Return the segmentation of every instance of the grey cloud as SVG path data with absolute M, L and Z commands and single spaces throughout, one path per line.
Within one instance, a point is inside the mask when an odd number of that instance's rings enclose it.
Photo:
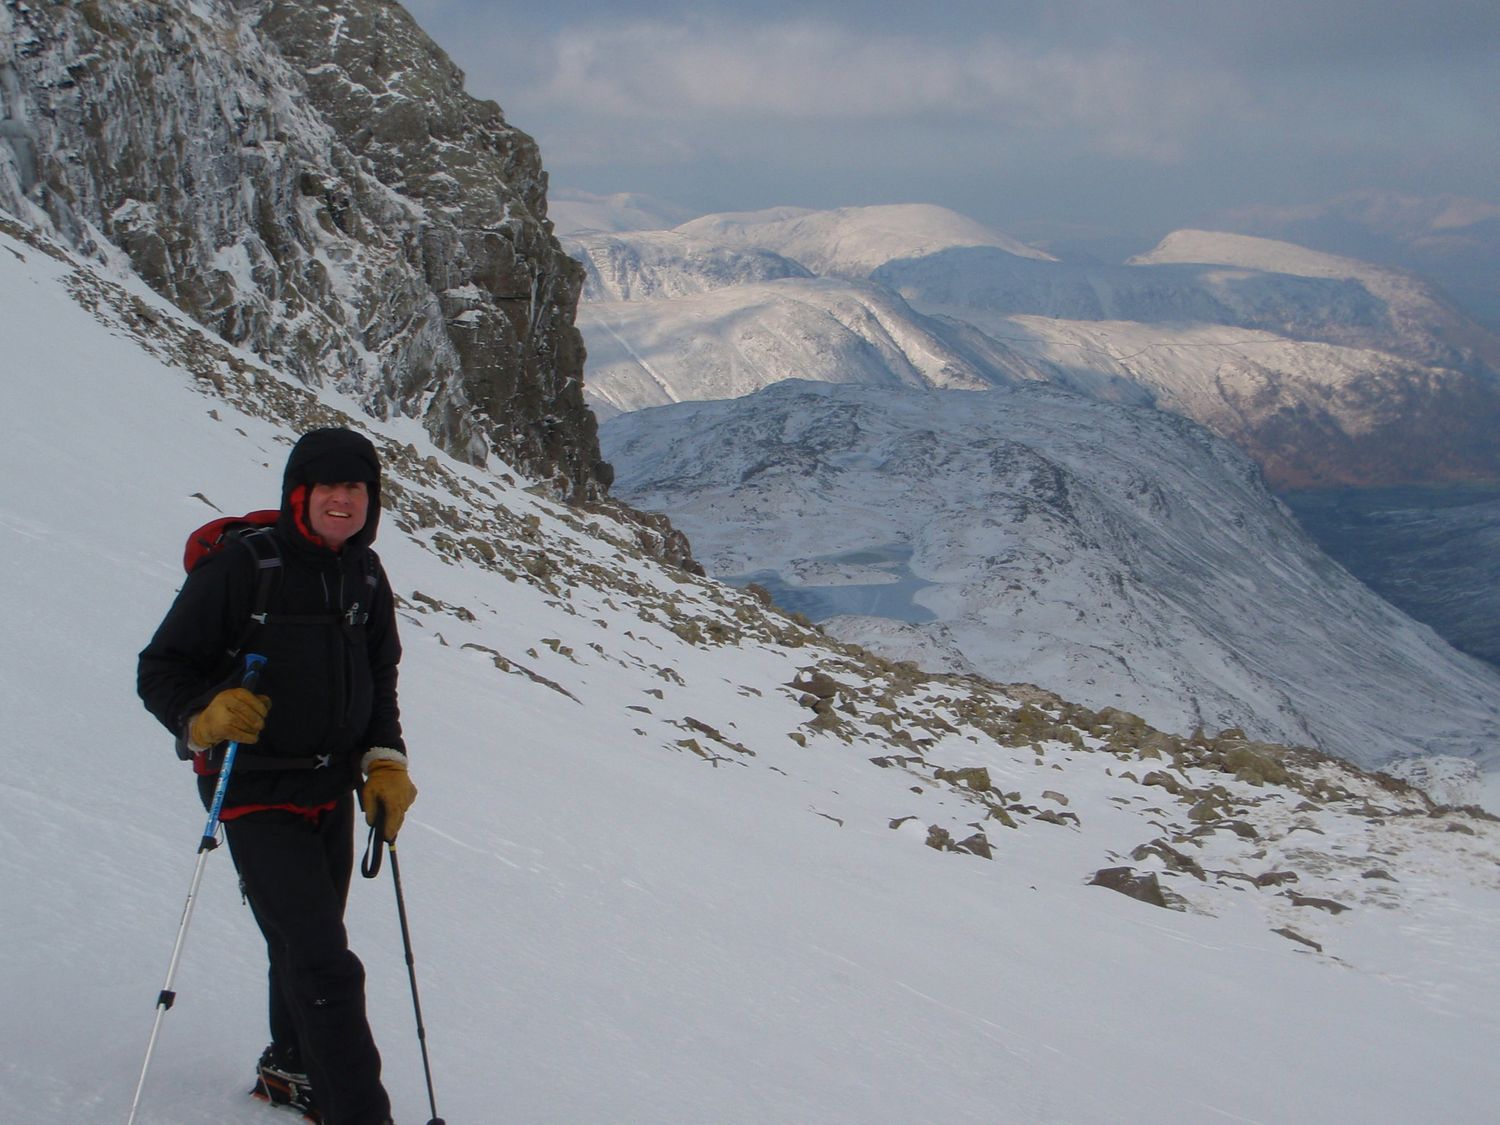
M 1500 99 L 1491 60 L 1500 54 L 1500 5 L 1485 1 L 1225 0 L 1191 4 L 1164 0 L 955 0 L 942 4 L 830 2 L 596 3 L 568 0 L 524 7 L 468 0 L 409 0 L 414 14 L 469 73 L 471 90 L 499 101 L 513 122 L 537 137 L 555 183 L 598 191 L 645 190 L 716 210 L 787 202 L 815 206 L 917 199 L 951 205 L 997 225 L 1163 228 L 1234 207 L 1307 203 L 1362 188 L 1494 198 L 1500 177 L 1500 148 L 1492 140 Z

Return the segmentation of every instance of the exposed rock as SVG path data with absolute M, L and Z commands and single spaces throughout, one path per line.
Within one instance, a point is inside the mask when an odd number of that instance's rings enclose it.
M 926 842 L 927 846 L 941 851 L 946 850 L 954 850 L 954 844 L 951 833 L 946 829 L 936 825 L 929 826 Z
M 1270 871 L 1254 877 L 1255 884 L 1261 887 L 1278 886 L 1288 882 L 1296 882 L 1300 880 L 1297 872 L 1287 871 Z
M 1157 877 L 1154 873 L 1137 874 L 1132 867 L 1114 867 L 1099 870 L 1090 881 L 1089 885 L 1103 886 L 1152 905 L 1166 908 L 1168 904 Z
M 799 689 L 818 700 L 832 700 L 839 693 L 840 685 L 832 677 L 823 672 L 813 669 L 805 669 L 793 680 L 787 686 Z
M 1131 858 L 1140 863 L 1152 855 L 1158 857 L 1169 870 L 1190 874 L 1200 880 L 1206 880 L 1206 873 L 1198 862 L 1165 842 L 1159 839 L 1137 847 L 1131 853 Z
M 573 322 L 583 273 L 558 244 L 545 217 L 546 178 L 533 140 L 507 124 L 498 106 L 466 95 L 462 74 L 399 5 L 383 0 L 345 0 L 337 5 L 286 0 L 92 0 L 85 4 L 11 4 L 0 10 L 0 37 L 13 51 L 0 59 L 0 116 L 15 126 L 0 137 L 14 159 L 0 160 L 0 205 L 84 255 L 125 262 L 164 297 L 218 335 L 311 385 L 337 386 L 377 416 L 415 416 L 445 449 L 472 463 L 499 454 L 570 499 L 601 495 L 610 481 L 597 449 L 596 422 L 582 401 L 583 344 Z
M 1210 763 L 1255 786 L 1286 784 L 1290 776 L 1284 765 L 1273 756 L 1272 748 L 1261 743 L 1248 743 L 1236 744 L 1232 742 L 1219 749 L 1217 753 L 1209 756 L 1206 764 Z
M 1143 786 L 1158 786 L 1163 788 L 1174 795 L 1181 795 L 1187 792 L 1187 788 L 1177 778 L 1163 771 L 1151 771 L 1140 781 Z
M 1324 950 L 1321 944 L 1311 939 L 1305 937 L 1288 927 L 1282 927 L 1271 931 L 1291 940 L 1310 947 L 1320 953 Z
M 1283 892 L 1291 901 L 1294 905 L 1312 907 L 1323 910 L 1336 915 L 1350 909 L 1348 906 L 1326 898 L 1303 896 L 1291 891 Z
M 978 831 L 970 836 L 958 842 L 953 846 L 958 850 L 979 856 L 986 859 L 993 859 L 993 852 L 990 844 L 983 831 Z
M 944 781 L 963 786 L 975 792 L 988 792 L 993 787 L 988 770 L 983 767 L 966 767 L 953 770 L 939 769 L 936 774 L 937 780 Z
M 1034 816 L 1034 820 L 1060 825 L 1066 825 L 1070 823 L 1076 825 L 1081 824 L 1081 820 L 1076 814 L 1069 812 L 1058 812 L 1050 809 L 1037 812 Z

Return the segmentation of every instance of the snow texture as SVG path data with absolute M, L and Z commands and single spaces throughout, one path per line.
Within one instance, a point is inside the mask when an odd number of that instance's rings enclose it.
M 246 511 L 274 498 L 288 444 L 306 426 L 341 421 L 366 428 L 383 452 L 393 507 L 378 544 L 402 600 L 404 716 L 420 797 L 401 836 L 401 859 L 440 1113 L 453 1122 L 1105 1122 L 1490 1120 L 1500 992 L 1500 831 L 1482 815 L 1432 809 L 1417 792 L 1317 759 L 1239 743 L 1174 744 L 1128 719 L 881 663 L 762 610 L 752 598 L 649 562 L 612 517 L 553 506 L 520 474 L 472 469 L 442 454 L 414 421 L 360 419 L 337 389 L 310 391 L 186 324 L 144 285 L 104 281 L 81 263 L 8 223 L 0 233 L 0 329 L 8 359 L 0 447 L 1 612 L 0 689 L 8 746 L 0 840 L 1 1105 L 14 1122 L 116 1123 L 126 1117 L 203 823 L 189 773 L 133 696 L 133 662 L 178 586 L 181 537 L 215 511 Z M 213 853 L 143 1099 L 143 1125 L 275 1121 L 243 1094 L 262 1043 L 263 951 L 224 854 Z M 428 1116 L 393 899 L 385 879 L 354 887 L 349 915 L 399 1121 Z M 1089 883 L 1098 869 L 1124 867 L 1160 887 L 1170 910 Z M 1421 705 L 1411 693 L 1394 695 L 1390 712 Z

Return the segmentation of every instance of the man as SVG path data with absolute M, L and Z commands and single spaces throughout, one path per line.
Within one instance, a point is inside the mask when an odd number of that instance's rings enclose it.
M 138 663 L 138 691 L 149 710 L 178 737 L 180 749 L 193 757 L 205 806 L 211 799 L 226 742 L 240 742 L 220 818 L 245 895 L 268 947 L 271 1040 L 258 1065 L 256 1093 L 331 1125 L 378 1125 L 389 1122 L 390 1105 L 365 1010 L 363 966 L 348 946 L 343 917 L 353 864 L 353 792 L 362 774 L 361 801 L 369 824 L 383 808 L 386 840 L 394 840 L 416 791 L 409 781 L 397 699 L 398 640 L 392 590 L 371 545 L 380 514 L 380 464 L 372 442 L 348 429 L 319 429 L 299 439 L 286 464 L 279 517 L 273 528 L 249 533 L 203 560 L 191 573 Z M 239 686 L 247 650 L 268 657 L 255 692 Z M 264 620 L 251 620 L 263 597 Z M 260 585 L 269 566 L 271 587 Z

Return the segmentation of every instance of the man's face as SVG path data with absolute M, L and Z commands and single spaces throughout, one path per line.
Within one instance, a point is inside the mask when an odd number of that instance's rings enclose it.
M 334 551 L 341 550 L 345 543 L 363 528 L 368 517 L 369 501 L 369 489 L 367 483 L 361 481 L 329 484 L 312 484 L 308 494 L 308 518 L 311 529 Z

